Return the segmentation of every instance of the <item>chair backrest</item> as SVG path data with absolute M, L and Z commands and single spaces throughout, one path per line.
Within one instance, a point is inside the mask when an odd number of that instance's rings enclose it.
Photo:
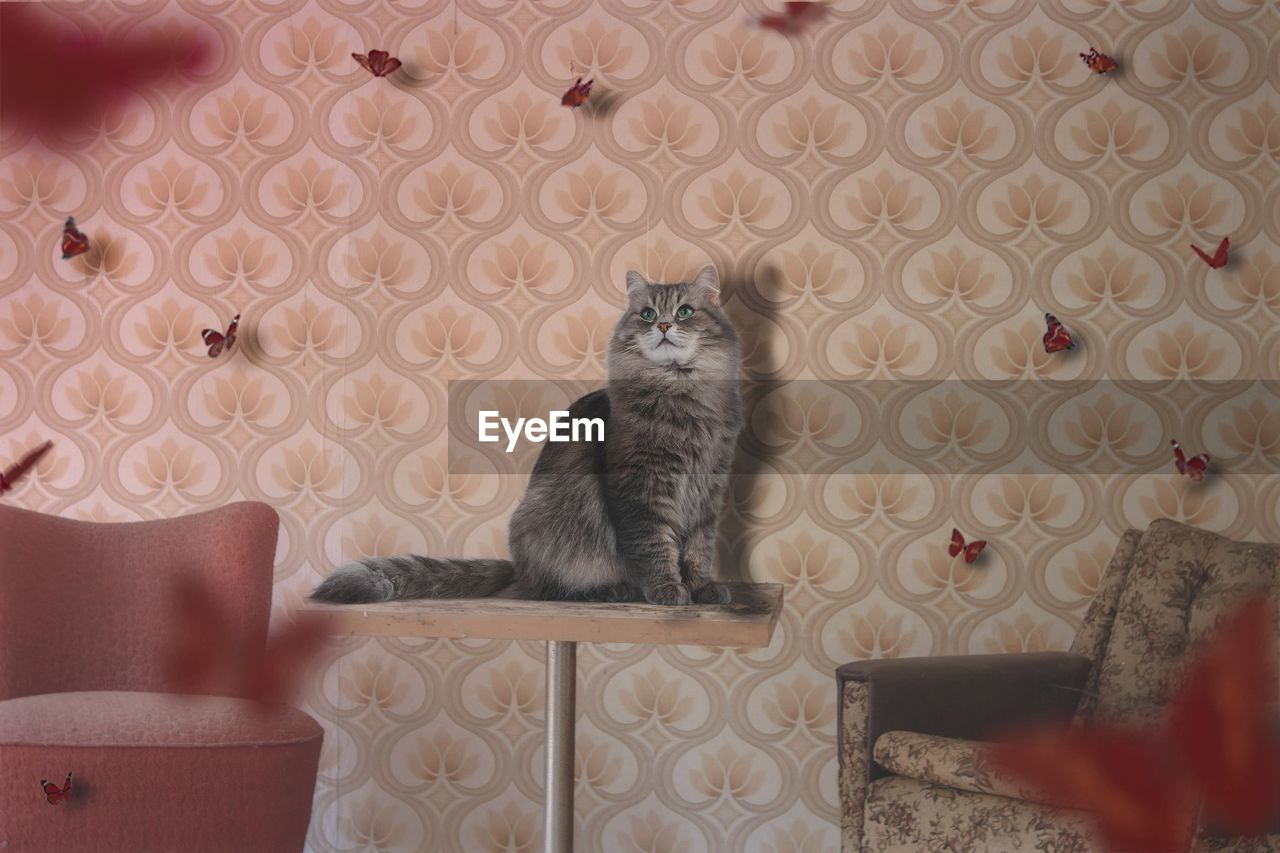
M 97 523 L 60 518 L 0 505 L 0 700 L 32 694 L 89 690 L 171 691 L 170 654 L 178 629 L 173 598 L 179 577 L 194 575 L 209 588 L 215 605 L 228 616 L 227 647 L 261 650 L 267 632 L 279 519 L 273 508 L 261 503 L 243 502 L 175 519 L 125 523 Z
M 1141 535 L 1135 529 L 1124 533 L 1072 649 L 1094 658 L 1082 712 L 1102 719 L 1150 725 L 1161 718 L 1187 659 L 1214 631 L 1219 621 L 1247 596 L 1264 590 L 1275 602 L 1280 602 L 1280 545 L 1238 541 L 1168 519 L 1158 519 Z
M 1080 629 L 1073 640 L 1070 651 L 1086 656 L 1093 662 L 1077 712 L 1077 722 L 1090 719 L 1096 706 L 1100 665 L 1109 643 L 1121 592 L 1127 579 L 1133 555 L 1143 534 L 1140 530 L 1131 528 L 1125 531 L 1101 577 L 1097 591 L 1087 610 Z

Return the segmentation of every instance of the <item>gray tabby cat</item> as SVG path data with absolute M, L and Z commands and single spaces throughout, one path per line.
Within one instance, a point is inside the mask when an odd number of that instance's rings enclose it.
M 690 283 L 654 284 L 633 271 L 626 275 L 628 306 L 614 330 L 609 347 L 608 387 L 585 395 L 570 406 L 570 418 L 601 418 L 605 423 L 603 442 L 545 442 L 509 529 L 511 559 L 439 559 L 415 555 L 364 559 L 341 567 L 310 594 L 312 599 L 346 604 L 401 599 L 499 596 L 543 600 L 646 601 L 657 604 L 727 603 L 728 590 L 711 579 L 716 530 L 742 418 L 738 377 L 740 362 L 738 337 L 719 303 L 719 283 L 715 268 L 707 265 Z

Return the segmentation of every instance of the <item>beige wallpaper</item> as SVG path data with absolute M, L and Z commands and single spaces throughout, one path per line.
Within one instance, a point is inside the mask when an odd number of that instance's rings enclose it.
M 722 539 L 723 572 L 788 585 L 786 611 L 767 651 L 591 646 L 579 650 L 578 808 L 581 849 L 637 853 L 816 853 L 837 848 L 833 668 L 850 658 L 1065 648 L 1120 531 L 1166 515 L 1230 534 L 1280 540 L 1280 405 L 1271 394 L 1210 398 L 1196 380 L 1280 379 L 1280 5 L 1260 0 L 838 0 L 825 21 L 793 40 L 750 24 L 765 6 L 728 0 L 312 0 L 147 1 L 56 6 L 72 19 L 121 14 L 147 27 L 200 28 L 221 45 L 207 75 L 109 116 L 96 141 L 57 155 L 21 137 L 4 138 L 0 190 L 0 456 L 53 437 L 57 446 L 12 500 L 50 513 L 114 520 L 168 516 L 241 498 L 268 500 L 282 513 L 277 603 L 292 604 L 337 563 L 363 554 L 504 552 L 505 522 L 523 490 L 519 478 L 448 473 L 448 379 L 596 379 L 629 267 L 661 280 L 685 276 L 711 257 L 730 281 L 729 308 L 744 337 L 748 376 L 778 382 L 753 411 Z M 353 641 L 334 654 L 308 708 L 327 728 L 310 850 L 535 851 L 540 833 L 542 648 L 534 643 Z M 1221 466 L 1200 488 L 1175 476 L 1167 451 L 1171 436 Z M 1056 385 L 1038 380 L 1078 380 L 1050 441 L 1026 416 Z M 242 311 L 241 338 L 230 357 L 207 359 L 198 332 Z M 885 395 L 902 383 L 920 398 L 881 418 L 855 400 L 868 379 Z M 1082 342 L 1077 352 L 1049 357 L 1040 345 L 1044 310 L 1055 312 Z M 69 263 L 57 254 L 61 221 L 71 213 L 98 248 Z M 951 526 L 993 543 L 974 567 L 945 554 Z M 403 58 L 403 71 L 375 80 L 349 57 L 380 46 Z M 579 72 L 597 79 L 589 108 L 570 112 L 558 99 Z M 1232 238 L 1233 264 L 1212 272 L 1189 251 Z M 1092 45 L 1117 57 L 1120 73 L 1092 76 L 1077 56 Z M 990 404 L 966 403 L 967 386 L 938 379 L 984 380 Z M 1178 380 L 1139 389 L 1128 380 Z

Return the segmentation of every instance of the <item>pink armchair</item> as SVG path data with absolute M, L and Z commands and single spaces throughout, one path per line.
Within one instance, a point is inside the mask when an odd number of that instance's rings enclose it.
M 125 851 L 129 853 L 299 851 L 304 847 L 322 738 L 319 724 L 295 708 L 262 706 L 237 696 L 175 696 L 168 685 L 167 654 L 175 635 L 170 598 L 177 575 L 193 572 L 216 591 L 223 609 L 238 616 L 229 645 L 241 640 L 262 646 L 267 634 L 278 516 L 265 504 L 244 502 L 177 519 L 118 524 L 81 522 L 0 505 L 0 849 L 23 851 Z M 61 785 L 69 770 L 75 775 L 70 799 L 50 806 L 38 784 L 42 777 Z

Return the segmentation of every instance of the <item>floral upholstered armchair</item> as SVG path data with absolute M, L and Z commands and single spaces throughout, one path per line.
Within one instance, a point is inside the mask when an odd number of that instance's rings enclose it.
M 1098 849 L 1087 815 L 1037 803 L 1030 790 L 990 769 L 982 740 L 1022 724 L 1100 720 L 1147 727 L 1159 720 L 1181 671 L 1184 655 L 1212 633 L 1218 620 L 1248 593 L 1266 589 L 1274 601 L 1280 597 L 1280 545 L 1238 541 L 1162 518 L 1143 531 L 1131 529 L 1123 534 L 1069 652 L 877 660 L 851 663 L 839 668 L 839 773 L 843 851 L 1085 851 Z M 1194 842 L 1197 850 L 1280 851 L 1280 825 L 1272 835 L 1247 839 L 1216 837 L 1201 827 Z

